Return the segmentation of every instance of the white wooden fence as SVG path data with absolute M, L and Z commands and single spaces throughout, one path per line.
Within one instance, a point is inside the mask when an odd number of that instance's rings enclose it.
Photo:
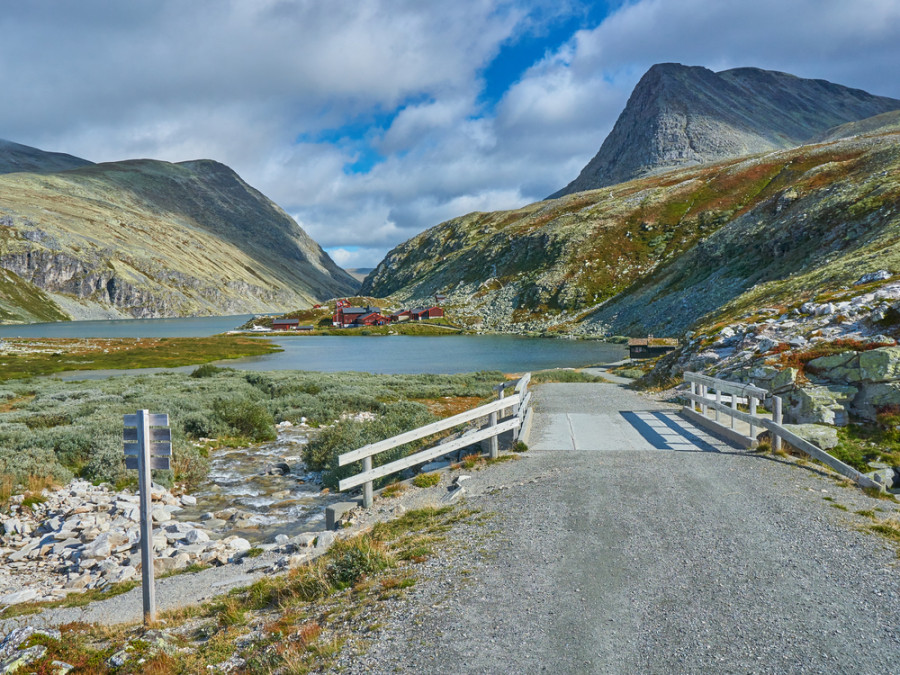
M 339 481 L 339 491 L 343 492 L 363 484 L 364 507 L 372 506 L 373 481 L 450 453 L 486 439 L 491 441 L 490 456 L 495 459 L 499 453 L 499 435 L 512 430 L 514 440 L 527 437 L 531 422 L 531 393 L 528 389 L 531 374 L 527 373 L 520 380 L 495 387 L 501 398 L 488 404 L 340 455 L 337 462 L 342 466 L 362 460 L 362 472 Z M 459 437 L 436 445 L 395 461 L 373 468 L 372 463 L 373 456 L 400 446 L 486 417 L 490 420 L 487 426 L 464 433 Z M 514 387 L 514 393 L 510 396 L 504 396 L 505 388 Z M 501 420 L 510 409 L 512 414 Z
M 749 448 L 756 447 L 756 428 L 765 428 L 771 432 L 773 450 L 781 449 L 782 439 L 792 446 L 854 481 L 862 487 L 884 488 L 882 485 L 785 428 L 782 424 L 782 399 L 763 389 L 747 384 L 731 382 L 697 373 L 685 372 L 684 379 L 691 384 L 691 392 L 687 395 L 691 406 L 685 406 L 683 412 L 687 417 Z M 771 419 L 757 415 L 757 405 L 771 398 L 773 414 Z M 750 427 L 749 437 L 734 431 L 734 419 L 746 422 Z M 749 413 L 738 410 L 739 396 L 743 396 L 749 405 Z M 730 426 L 723 425 L 720 420 L 721 413 L 731 418 Z M 709 410 L 715 411 L 715 420 L 707 416 Z M 727 395 L 730 405 L 725 405 L 723 395 Z M 698 415 L 697 406 L 701 409 Z

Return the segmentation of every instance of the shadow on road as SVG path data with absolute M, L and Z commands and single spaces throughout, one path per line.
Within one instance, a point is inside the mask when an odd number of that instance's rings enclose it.
M 681 420 L 675 414 L 659 411 L 621 411 L 620 415 L 649 443 L 656 449 L 690 452 L 720 452 L 717 448 L 696 434 Z

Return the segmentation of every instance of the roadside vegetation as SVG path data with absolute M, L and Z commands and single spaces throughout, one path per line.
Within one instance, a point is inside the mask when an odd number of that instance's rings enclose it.
M 117 377 L 88 382 L 65 382 L 50 379 L 12 380 L 0 386 L 0 500 L 21 492 L 36 481 L 60 484 L 75 476 L 124 487 L 136 479 L 124 470 L 122 447 L 122 415 L 141 409 L 169 413 L 173 439 L 173 471 L 155 472 L 155 480 L 165 485 L 189 488 L 206 476 L 209 453 L 220 447 L 234 447 L 273 440 L 278 421 L 305 422 L 314 427 L 327 427 L 305 448 L 304 457 L 311 469 L 328 469 L 337 453 L 420 426 L 461 408 L 466 409 L 493 395 L 492 386 L 504 378 L 500 372 L 448 375 L 379 375 L 364 373 L 327 373 L 291 371 L 243 372 L 205 364 L 191 372 Z M 358 413 L 371 413 L 372 420 L 358 419 Z
M 363 648 L 366 638 L 374 634 L 391 605 L 417 583 L 417 567 L 431 557 L 453 526 L 483 518 L 476 512 L 463 509 L 429 507 L 410 511 L 394 521 L 376 524 L 370 532 L 336 542 L 326 554 L 283 575 L 265 577 L 250 586 L 232 591 L 200 606 L 160 614 L 160 625 L 149 630 L 138 626 L 101 627 L 78 623 L 61 626 L 61 639 L 36 634 L 23 646 L 42 645 L 48 649 L 42 658 L 28 665 L 29 672 L 55 672 L 54 660 L 74 665 L 74 672 L 130 674 L 203 672 L 220 665 L 228 672 L 236 666 L 240 672 L 286 673 L 321 672 L 334 664 L 344 645 L 351 640 Z

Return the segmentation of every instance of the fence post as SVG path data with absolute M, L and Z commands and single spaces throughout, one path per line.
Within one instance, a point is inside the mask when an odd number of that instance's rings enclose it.
M 773 422 L 778 425 L 782 425 L 782 399 L 778 396 L 773 396 Z M 780 436 L 773 430 L 772 433 L 772 447 L 774 451 L 781 451 L 782 440 Z
M 696 394 L 697 390 L 697 386 L 695 382 L 691 381 L 690 384 L 691 392 L 692 396 Z M 693 398 L 691 398 L 690 405 L 692 411 L 695 411 L 697 403 Z
M 731 406 L 732 410 L 736 411 L 738 403 L 737 402 L 737 394 L 733 393 L 731 395 L 732 399 L 731 402 Z M 731 428 L 734 429 L 735 423 L 735 417 L 731 414 Z
M 371 507 L 373 503 L 373 481 L 368 481 L 364 483 L 363 496 L 363 506 L 367 508 Z M 367 472 L 372 470 L 372 456 L 368 456 L 363 459 L 363 471 Z
M 707 414 L 708 408 L 706 404 L 706 399 L 708 391 L 708 386 L 701 384 L 700 387 L 700 396 L 702 397 L 702 401 L 700 405 L 701 409 L 701 413 L 705 416 Z
M 490 439 L 490 459 L 497 459 L 499 455 L 499 440 L 497 435 L 493 435 Z M 496 426 L 498 421 L 498 412 L 494 412 L 490 414 L 489 421 L 489 425 L 492 427 Z
M 750 411 L 749 409 L 750 415 L 755 417 L 757 413 L 757 398 L 754 396 L 750 396 Z M 751 420 L 750 425 L 750 438 L 756 438 L 755 425 Z
M 717 406 L 721 406 L 721 391 L 718 387 L 716 390 L 716 400 Z M 718 407 L 716 409 L 716 422 L 720 422 L 720 411 Z

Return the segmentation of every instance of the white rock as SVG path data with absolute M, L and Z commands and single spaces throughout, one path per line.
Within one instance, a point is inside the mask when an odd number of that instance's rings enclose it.
M 137 569 L 129 564 L 120 568 L 110 576 L 110 583 L 120 583 L 128 580 L 137 575 Z
M 187 506 L 192 506 L 196 505 L 197 501 L 196 497 L 189 495 L 181 495 L 181 501 L 182 505 Z
M 0 605 L 12 605 L 31 601 L 37 598 L 39 594 L 35 589 L 24 589 L 23 590 L 7 594 L 0 596 Z
M 172 515 L 166 508 L 156 507 L 151 511 L 152 519 L 156 522 L 166 522 L 172 520 Z
M 209 535 L 204 531 L 199 529 L 192 529 L 186 533 L 184 539 L 190 544 L 195 544 L 208 542 L 210 539 Z
M 234 551 L 241 552 L 248 550 L 253 547 L 248 540 L 238 537 L 226 541 L 229 548 Z
M 82 558 L 100 559 L 105 558 L 111 555 L 112 549 L 108 535 L 104 533 L 88 544 L 82 549 Z

